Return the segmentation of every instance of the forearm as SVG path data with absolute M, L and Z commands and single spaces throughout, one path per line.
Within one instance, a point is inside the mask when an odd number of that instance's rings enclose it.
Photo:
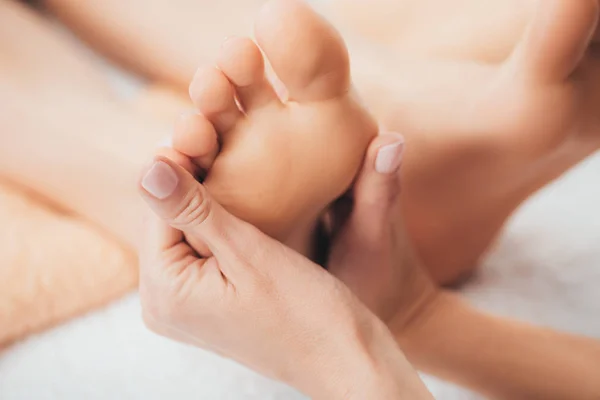
M 313 398 L 319 400 L 354 400 L 373 399 L 390 400 L 403 399 L 420 400 L 433 398 L 396 343 L 390 331 L 380 321 L 374 321 L 373 334 L 367 342 L 361 341 L 355 341 L 339 347 L 339 357 L 333 357 L 329 356 L 314 363 L 308 375 L 303 377 L 303 381 L 294 385 Z M 330 347 L 335 348 L 336 344 Z
M 557 332 L 502 318 L 492 316 L 476 310 L 457 297 L 450 295 L 442 295 L 435 306 L 423 314 L 423 318 L 414 321 L 404 335 L 397 336 L 409 359 L 421 370 L 480 392 L 496 399 L 600 399 L 600 382 L 598 375 L 600 368 L 600 341 Z

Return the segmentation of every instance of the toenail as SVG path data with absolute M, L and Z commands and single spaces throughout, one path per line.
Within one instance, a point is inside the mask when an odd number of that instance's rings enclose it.
M 375 168 L 378 173 L 385 174 L 389 174 L 395 172 L 400 166 L 402 159 L 404 145 L 404 141 L 397 141 L 397 142 L 383 146 L 379 148 L 375 162 Z
M 179 180 L 174 170 L 166 163 L 162 161 L 156 161 L 146 173 L 141 182 L 141 186 L 152 196 L 160 200 L 166 199 L 168 197 L 173 194 L 178 184 Z

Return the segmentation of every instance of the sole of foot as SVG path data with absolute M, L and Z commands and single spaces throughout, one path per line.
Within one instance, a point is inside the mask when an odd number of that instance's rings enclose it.
M 366 100 L 386 127 L 402 133 L 406 139 L 406 152 L 404 160 L 404 208 L 409 230 L 423 259 L 437 282 L 451 284 L 470 273 L 497 236 L 507 219 L 522 202 L 539 189 L 597 150 L 600 144 L 600 124 L 596 111 L 600 105 L 600 62 L 591 50 L 598 17 L 597 0 L 551 0 L 542 3 L 518 43 L 503 63 L 490 64 L 445 60 L 414 60 L 401 65 L 391 63 L 377 72 L 388 79 L 381 82 L 359 81 L 359 88 L 371 87 L 363 91 Z
M 317 221 L 326 207 L 348 189 L 360 167 L 368 144 L 377 133 L 377 124 L 352 94 L 347 50 L 339 34 L 330 25 L 303 2 L 296 0 L 272 0 L 261 9 L 255 24 L 256 43 L 248 38 L 231 38 L 223 44 L 215 67 L 199 68 L 190 86 L 190 96 L 198 112 L 182 116 L 176 127 L 173 142 L 173 148 L 191 158 L 212 195 L 233 214 L 255 225 L 268 234 L 310 256 L 313 246 L 313 235 Z M 266 63 L 276 76 L 275 83 L 266 77 Z
M 536 2 L 532 0 L 459 0 L 444 1 L 436 0 L 380 0 L 368 1 L 330 0 L 331 14 L 335 16 L 344 30 L 403 56 L 438 59 L 469 60 L 488 63 L 502 62 L 509 55 L 525 30 L 536 9 Z

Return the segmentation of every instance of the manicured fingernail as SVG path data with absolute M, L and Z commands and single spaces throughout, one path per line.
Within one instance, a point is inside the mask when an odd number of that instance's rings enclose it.
M 141 181 L 141 186 L 151 195 L 160 200 L 166 199 L 168 197 L 173 194 L 179 182 L 177 175 L 173 169 L 166 163 L 162 161 L 156 161 L 150 168 Z
M 404 144 L 403 140 L 397 142 L 383 146 L 379 149 L 377 154 L 375 164 L 375 168 L 378 173 L 385 174 L 389 174 L 395 172 L 400 166 L 402 159 Z

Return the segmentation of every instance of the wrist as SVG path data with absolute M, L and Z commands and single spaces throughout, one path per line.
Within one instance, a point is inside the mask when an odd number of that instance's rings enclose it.
M 479 313 L 457 295 L 447 291 L 438 291 L 436 295 L 421 304 L 419 308 L 412 314 L 410 319 L 392 320 L 389 325 L 397 342 L 405 353 L 408 360 L 420 370 L 430 373 L 436 370 L 442 353 L 450 348 L 466 345 L 459 337 L 465 335 L 460 333 L 465 326 L 479 323 L 477 317 Z
M 381 321 L 371 314 L 367 320 L 362 320 L 359 325 L 346 330 L 339 336 L 331 335 L 332 338 L 344 337 L 344 340 L 337 340 L 329 347 L 336 350 L 315 364 L 316 368 L 312 372 L 312 379 L 306 383 L 304 388 L 299 388 L 314 399 L 341 400 L 364 399 L 368 398 L 387 399 L 408 398 L 415 399 L 431 398 L 424 385 L 397 345 L 391 332 Z
M 411 307 L 405 307 L 389 319 L 387 323 L 390 330 L 402 348 L 404 349 L 404 344 L 415 342 L 420 336 L 438 317 L 441 314 L 455 301 L 455 295 L 443 290 L 436 289 L 422 294 L 419 298 L 411 302 Z

